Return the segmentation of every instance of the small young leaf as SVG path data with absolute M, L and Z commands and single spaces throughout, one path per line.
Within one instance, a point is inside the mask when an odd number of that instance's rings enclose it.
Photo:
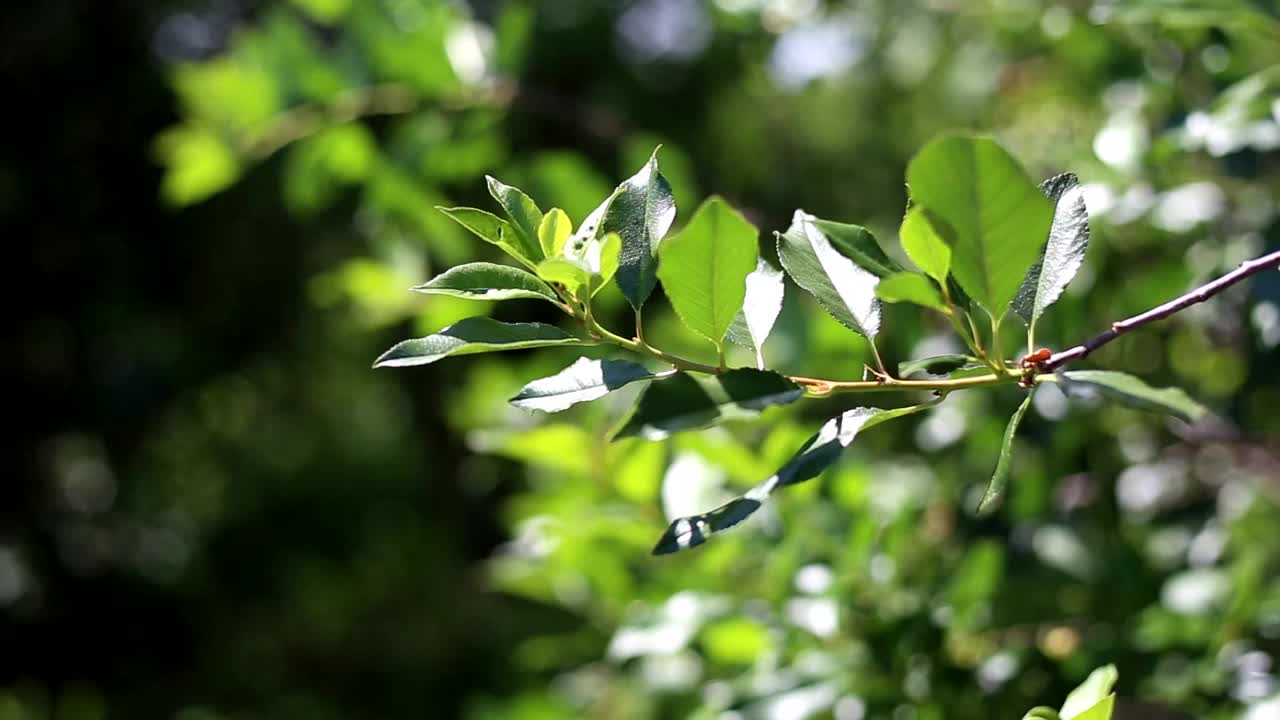
M 454 267 L 422 285 L 412 288 L 417 292 L 481 300 L 499 300 L 519 298 L 532 298 L 560 302 L 555 291 L 544 282 L 526 271 L 513 267 L 491 263 L 477 262 Z
M 702 204 L 682 231 L 662 243 L 657 273 L 672 306 L 685 325 L 720 348 L 725 334 L 736 315 L 744 304 L 747 276 L 755 269 L 758 257 L 758 230 L 721 198 L 713 196 Z
M 991 139 L 947 134 L 928 143 L 909 163 L 907 175 L 912 200 L 930 212 L 929 218 L 943 240 L 952 240 L 951 272 L 970 297 L 995 318 L 1003 317 L 1025 274 L 1036 259 L 1052 222 L 1053 207 L 1011 155 Z
M 1071 692 L 1066 699 L 1059 712 L 1060 717 L 1064 720 L 1071 720 L 1090 710 L 1110 696 L 1113 688 L 1118 679 L 1118 671 L 1114 665 L 1107 665 L 1094 670 L 1085 681 Z
M 1090 236 L 1087 208 L 1084 201 L 1083 190 L 1074 174 L 1065 173 L 1046 180 L 1040 187 L 1055 206 L 1052 224 L 1041 257 L 1029 270 L 1023 280 L 1012 303 L 1013 309 L 1034 332 L 1034 325 L 1046 308 L 1057 300 L 1081 267 Z
M 511 404 L 522 409 L 558 412 L 578 403 L 594 400 L 635 381 L 649 379 L 657 376 L 640 364 L 624 360 L 597 360 L 583 357 L 556 375 L 533 381 L 522 388 L 517 395 L 510 400 Z
M 554 208 L 544 214 L 537 232 L 539 243 L 546 258 L 552 258 L 559 257 L 563 252 L 566 244 L 572 233 L 572 223 L 567 214 L 559 208 Z
M 1068 392 L 1081 388 L 1089 388 L 1112 400 L 1134 408 L 1174 415 L 1188 421 L 1194 421 L 1209 413 L 1208 409 L 1190 397 L 1181 388 L 1153 388 L 1137 377 L 1120 372 L 1096 370 L 1062 372 L 1058 374 Z
M 834 247 L 860 267 L 879 277 L 901 272 L 905 269 L 896 261 L 886 255 L 873 234 L 862 226 L 837 222 L 817 218 L 813 221 L 828 238 Z
M 674 221 L 676 211 L 671 186 L 659 172 L 656 148 L 648 163 L 632 177 L 620 185 L 604 215 L 602 225 L 603 232 L 616 232 L 622 238 L 617 277 L 619 287 L 633 308 L 639 310 L 651 293 L 657 282 L 657 257 L 658 245 Z
M 899 377 L 905 378 L 915 373 L 921 372 L 933 375 L 945 375 L 968 365 L 976 365 L 980 363 L 979 359 L 968 356 L 956 354 L 948 354 L 899 363 L 898 370 Z
M 491 197 L 498 201 L 510 219 L 514 237 L 511 242 L 522 250 L 530 260 L 536 262 L 544 257 L 538 234 L 543 216 L 535 202 L 519 189 L 504 184 L 491 176 L 485 176 Z
M 933 402 L 887 411 L 876 408 L 860 407 L 849 410 L 827 421 L 816 435 L 810 438 L 791 459 L 772 475 L 741 496 L 707 513 L 674 519 L 652 551 L 654 555 L 669 554 L 704 543 L 709 536 L 738 524 L 754 513 L 777 488 L 795 484 L 814 478 L 838 460 L 844 449 L 849 446 L 860 431 L 889 420 L 913 413 L 937 403 Z
M 936 286 L 924 275 L 912 272 L 902 272 L 881 279 L 875 289 L 877 297 L 886 302 L 894 303 L 901 302 L 908 302 L 938 310 L 945 313 L 947 308 L 943 298 Z
M 528 255 L 522 248 L 512 242 L 515 236 L 515 231 L 508 222 L 482 210 L 464 207 L 452 208 L 437 207 L 437 209 L 480 238 L 501 248 L 510 255 L 530 267 L 535 267 L 537 256 Z
M 384 353 L 375 361 L 374 367 L 399 367 L 429 364 L 448 356 L 560 345 L 591 345 L 595 342 L 571 335 L 553 326 L 537 323 L 504 323 L 485 317 L 474 317 L 465 319 L 432 335 L 400 342 Z
M 580 263 L 565 257 L 545 259 L 538 264 L 536 270 L 539 278 L 550 283 L 558 283 L 566 289 L 570 295 L 577 296 L 580 289 L 587 286 L 591 283 L 592 273 Z
M 741 368 L 701 379 L 682 372 L 653 382 L 646 388 L 633 409 L 612 434 L 615 439 L 638 435 L 650 440 L 660 440 L 675 432 L 705 427 L 727 420 L 752 418 L 768 406 L 788 404 L 803 396 L 803 389 L 777 373 L 745 368 Z
M 929 219 L 927 211 L 921 207 L 914 207 L 907 212 L 899 231 L 900 241 L 908 257 L 927 275 L 941 283 L 945 283 L 950 270 L 952 252 L 950 246 L 938 233 Z
M 764 369 L 763 346 L 771 331 L 781 310 L 784 294 L 783 272 L 774 268 L 763 258 L 757 260 L 757 267 L 746 277 L 746 293 L 742 309 L 738 312 L 728 330 L 727 337 L 735 343 L 755 353 L 758 369 Z
M 1106 696 L 1092 706 L 1077 715 L 1073 716 L 1072 720 L 1111 720 L 1114 712 L 1115 693 Z
M 990 481 L 988 487 L 977 508 L 980 514 L 988 512 L 994 508 L 994 504 L 1003 496 L 1008 483 L 1014 438 L 1018 428 L 1031 403 L 1031 394 L 1028 394 L 1012 416 L 1006 428 L 996 468 Z
M 814 217 L 798 209 L 787 232 L 777 235 L 778 253 L 783 266 L 796 283 L 814 296 L 822 307 L 838 321 L 849 329 L 872 339 L 880 329 L 880 306 L 874 292 L 879 279 L 836 251 L 829 240 L 814 222 Z

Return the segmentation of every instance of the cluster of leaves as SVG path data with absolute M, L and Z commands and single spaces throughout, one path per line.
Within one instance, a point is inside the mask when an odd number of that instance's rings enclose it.
M 776 489 L 811 479 L 835 463 L 861 430 L 936 406 L 954 389 L 1017 384 L 1027 395 L 1008 423 L 996 468 L 978 509 L 987 510 L 1003 495 L 1010 475 L 1013 440 L 1037 385 L 1051 381 L 1073 392 L 1095 393 L 1138 407 L 1195 419 L 1206 411 L 1178 389 L 1154 389 L 1135 377 L 1112 371 L 1054 372 L 1046 351 L 1034 352 L 1037 322 L 1079 271 L 1088 245 L 1089 225 L 1082 191 L 1074 174 L 1058 175 L 1037 186 L 1007 150 L 989 138 L 949 133 L 930 142 L 915 155 L 906 170 L 911 199 L 899 232 L 903 254 L 920 270 L 910 270 L 889 256 L 867 228 L 818 218 L 798 209 L 787 231 L 775 233 L 777 254 L 785 272 L 843 326 L 866 339 L 875 361 L 861 380 L 843 381 L 789 376 L 766 367 L 763 348 L 783 303 L 784 274 L 760 256 L 758 230 L 720 197 L 707 198 L 680 231 L 668 237 L 677 213 L 672 189 L 658 167 L 658 150 L 574 229 L 563 209 L 542 210 L 525 193 L 490 177 L 487 186 L 506 218 L 473 208 L 440 209 L 468 230 L 514 257 L 525 269 L 482 262 L 453 268 L 416 289 L 420 292 L 483 300 L 534 298 L 552 303 L 578 322 L 574 332 L 541 323 L 505 323 L 484 317 L 468 318 L 425 337 L 400 342 L 377 359 L 375 367 L 421 366 L 449 356 L 561 345 L 612 345 L 671 364 L 674 369 L 658 372 L 632 361 L 581 358 L 560 373 L 528 384 L 511 402 L 520 408 L 556 412 L 637 381 L 650 383 L 610 436 L 661 440 L 673 433 L 755 416 L 768 407 L 846 391 L 925 390 L 933 399 L 893 410 L 857 406 L 830 419 L 774 473 L 741 496 L 707 513 L 674 519 L 653 550 L 659 555 L 702 544 L 709 535 L 738 524 L 755 512 Z M 910 360 L 891 374 L 876 347 L 883 303 L 907 302 L 944 315 L 971 353 Z M 682 323 L 714 346 L 720 362 L 713 366 L 682 359 L 650 345 L 643 336 L 642 309 L 659 282 Z M 592 297 L 613 279 L 636 315 L 636 333 L 628 339 L 601 326 L 593 314 Z M 1004 358 L 1001 332 L 1011 311 L 1026 327 L 1027 355 L 1019 361 Z M 755 353 L 757 368 L 727 368 L 725 341 L 738 343 Z M 920 380 L 901 379 L 919 371 L 936 378 Z

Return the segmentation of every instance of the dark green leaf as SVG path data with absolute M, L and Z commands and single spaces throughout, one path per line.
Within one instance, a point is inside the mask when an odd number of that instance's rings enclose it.
M 1055 206 L 1052 223 L 1042 255 L 1026 274 L 1013 301 L 1012 308 L 1034 332 L 1034 325 L 1045 309 L 1057 300 L 1081 267 L 1088 244 L 1090 232 L 1083 192 L 1074 174 L 1066 173 L 1047 180 L 1040 187 Z
M 544 299 L 554 302 L 560 301 L 554 290 L 544 282 L 526 271 L 513 267 L 481 262 L 476 262 L 452 268 L 413 290 L 427 294 L 435 294 L 482 300 L 498 300 L 518 298 Z
M 882 278 L 875 288 L 876 296 L 887 303 L 908 302 L 945 312 L 947 308 L 943 298 L 937 287 L 924 275 L 912 272 L 902 272 Z
M 744 304 L 747 276 L 756 268 L 759 247 L 757 229 L 719 197 L 713 196 L 701 205 L 683 230 L 662 243 L 658 273 L 665 292 L 675 311 L 685 325 L 720 348 L 728 328 Z
M 879 277 L 883 277 L 905 270 L 902 266 L 885 253 L 872 233 L 862 226 L 831 221 L 814 217 L 814 222 L 830 241 L 834 247 L 860 267 Z
M 539 410 L 547 412 L 559 412 L 575 404 L 597 399 L 614 390 L 636 381 L 653 378 L 654 374 L 638 363 L 624 360 L 598 360 L 583 357 L 556 375 L 536 380 L 524 386 L 510 402 L 517 407 L 528 410 Z
M 1065 390 L 1091 389 L 1114 401 L 1139 409 L 1174 415 L 1188 421 L 1194 421 L 1210 412 L 1179 388 L 1153 388 L 1137 377 L 1120 372 L 1095 370 L 1059 372 Z
M 1031 394 L 1029 393 L 1010 419 L 1005 431 L 997 464 L 987 489 L 978 506 L 978 513 L 985 513 L 994 508 L 994 503 L 1001 499 L 1007 487 L 1010 471 L 1010 466 L 1014 439 L 1018 428 L 1031 403 Z
M 952 251 L 949 243 L 940 236 L 929 219 L 927 210 L 921 207 L 916 207 L 909 210 L 904 219 L 900 228 L 900 242 L 908 257 L 927 275 L 942 283 L 946 282 L 950 270 Z
M 638 435 L 651 440 L 660 440 L 675 432 L 709 426 L 727 420 L 752 418 L 766 407 L 791 403 L 803 396 L 803 389 L 777 373 L 745 368 L 728 371 L 719 375 L 698 378 L 682 372 L 651 383 L 641 396 L 635 407 L 612 434 L 616 438 Z
M 657 257 L 658 245 L 673 223 L 676 213 L 671 187 L 659 172 L 656 148 L 648 163 L 632 177 L 621 184 L 604 214 L 602 225 L 602 232 L 615 232 L 622 238 L 617 277 L 618 285 L 632 307 L 638 310 L 645 302 L 656 285 Z
M 758 368 L 764 370 L 763 346 L 771 331 L 781 310 L 784 294 L 783 272 L 773 267 L 764 259 L 758 259 L 756 269 L 746 277 L 746 293 L 742 309 L 738 312 L 728 330 L 727 337 L 733 342 L 750 350 L 755 354 Z
M 969 356 L 956 354 L 948 354 L 899 363 L 898 375 L 904 378 L 918 372 L 936 375 L 945 375 L 968 365 L 980 363 L 977 359 Z
M 941 238 L 953 240 L 951 271 L 969 296 L 995 318 L 1003 317 L 1028 268 L 1034 263 L 1052 222 L 1053 208 L 1013 157 L 991 139 L 948 134 L 930 142 L 910 161 L 907 176 L 912 199 L 931 213 L 929 217 Z
M 1070 720 L 1090 711 L 1110 695 L 1114 686 L 1118 679 L 1118 671 L 1114 665 L 1107 665 L 1094 670 L 1085 681 L 1071 692 L 1066 699 L 1059 712 L 1060 717 L 1064 720 Z
M 485 317 L 474 317 L 465 319 L 432 335 L 404 341 L 392 347 L 375 361 L 374 367 L 398 367 L 428 364 L 449 356 L 559 345 L 590 345 L 595 343 L 569 334 L 553 326 L 537 323 L 504 323 Z
M 710 535 L 738 524 L 754 513 L 777 488 L 799 483 L 816 477 L 838 460 L 843 450 L 850 445 L 860 430 L 933 406 L 936 402 L 887 411 L 876 408 L 860 407 L 849 410 L 827 421 L 816 435 L 812 437 L 774 474 L 741 496 L 707 513 L 674 519 L 652 551 L 656 555 L 667 554 L 702 544 Z
M 812 294 L 827 312 L 843 325 L 869 338 L 873 338 L 880 328 L 880 306 L 875 294 L 875 287 L 879 280 L 875 275 L 859 267 L 834 249 L 829 240 L 814 222 L 814 217 L 797 209 L 787 232 L 777 235 L 779 257 L 788 274 L 804 289 Z
M 544 255 L 538 237 L 538 232 L 542 219 L 542 214 L 535 202 L 519 189 L 505 184 L 490 176 L 485 176 L 490 194 L 503 208 L 510 220 L 514 238 L 510 241 L 524 252 L 527 258 L 535 262 L 542 259 Z

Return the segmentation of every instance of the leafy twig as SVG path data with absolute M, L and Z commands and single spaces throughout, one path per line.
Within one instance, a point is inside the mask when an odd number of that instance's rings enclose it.
M 1231 286 L 1253 275 L 1269 269 L 1280 269 L 1280 250 L 1243 263 L 1238 268 L 1171 301 L 1135 316 L 1113 323 L 1109 329 L 1084 343 L 1054 354 L 1038 366 L 1041 371 L 1050 372 L 1067 363 L 1083 359 L 1099 348 L 1131 330 L 1166 318 L 1216 295 Z

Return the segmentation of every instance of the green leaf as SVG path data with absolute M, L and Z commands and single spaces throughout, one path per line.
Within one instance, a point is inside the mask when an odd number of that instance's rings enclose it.
M 859 267 L 834 249 L 829 240 L 814 222 L 814 217 L 798 209 L 787 232 L 777 235 L 778 253 L 783 266 L 796 283 L 814 296 L 822 307 L 844 326 L 868 338 L 873 338 L 880 328 L 880 306 L 875 294 L 875 287 L 879 280 L 875 275 Z
M 1097 703 L 1083 712 L 1074 716 L 1073 720 L 1111 720 L 1114 711 L 1115 695 L 1109 694 Z
M 902 272 L 881 279 L 875 288 L 876 296 L 882 300 L 889 303 L 908 302 L 946 312 L 947 308 L 942 296 L 937 287 L 924 275 L 912 272 Z
M 505 184 L 490 176 L 485 175 L 490 194 L 503 208 L 510 219 L 514 233 L 510 243 L 519 248 L 530 261 L 537 262 L 544 257 L 538 234 L 543 216 L 535 202 L 519 189 Z
M 1118 679 L 1118 671 L 1115 666 L 1110 664 L 1094 670 L 1085 681 L 1071 692 L 1066 699 L 1059 712 L 1060 717 L 1064 720 L 1071 720 L 1087 712 L 1092 712 L 1095 707 L 1107 699 L 1111 694 L 1113 688 Z M 1109 717 L 1109 714 L 1105 716 L 1101 715 L 1096 717 Z
M 934 375 L 944 375 L 969 365 L 979 365 L 980 361 L 976 358 L 964 355 L 954 354 L 947 354 L 899 363 L 898 368 L 898 376 L 904 378 L 918 372 Z
M 685 325 L 720 348 L 727 330 L 744 304 L 747 277 L 756 267 L 758 256 L 758 230 L 721 198 L 712 196 L 702 204 L 682 231 L 662 243 L 657 273 L 672 306 Z
M 845 448 L 849 446 L 860 431 L 889 420 L 904 416 L 935 405 L 939 401 L 887 411 L 876 408 L 860 407 L 849 410 L 827 421 L 816 435 L 812 437 L 776 472 L 744 494 L 707 513 L 674 519 L 652 551 L 654 555 L 669 554 L 704 543 L 710 535 L 737 525 L 759 509 L 776 489 L 814 478 L 837 461 Z
M 1033 340 L 1035 323 L 1047 307 L 1057 300 L 1081 267 L 1088 246 L 1090 231 L 1083 192 L 1074 174 L 1065 173 L 1046 180 L 1041 186 L 1042 191 L 1056 205 L 1046 244 L 1039 260 L 1032 266 L 1023 279 L 1012 304 L 1014 310 L 1031 330 Z
M 902 266 L 886 254 L 872 233 L 862 226 L 831 221 L 818 218 L 812 220 L 828 238 L 834 247 L 860 267 L 879 277 L 883 277 L 905 270 Z
M 1045 706 L 1034 707 L 1024 715 L 1022 720 L 1060 720 L 1060 716 L 1055 709 Z
M 1058 374 L 1068 392 L 1077 388 L 1089 388 L 1112 400 L 1134 408 L 1174 415 L 1188 421 L 1194 421 L 1209 413 L 1208 409 L 1190 397 L 1181 388 L 1153 388 L 1137 377 L 1122 372 L 1095 370 L 1062 372 Z
M 661 440 L 675 432 L 705 427 L 727 420 L 752 418 L 768 406 L 788 404 L 800 398 L 804 392 L 802 388 L 779 374 L 770 371 L 742 368 L 728 371 L 719 375 L 698 378 L 683 372 L 652 382 L 640 397 L 635 407 L 612 434 L 615 439 L 638 435 L 650 440 Z
M 501 248 L 510 255 L 530 267 L 534 267 L 537 263 L 517 245 L 511 244 L 516 233 L 509 223 L 485 211 L 473 208 L 463 207 L 451 208 L 437 207 L 437 209 L 480 238 Z
M 512 405 L 528 410 L 539 410 L 547 412 L 559 412 L 579 403 L 594 400 L 630 383 L 657 376 L 638 363 L 624 360 L 600 360 L 582 357 L 556 375 L 533 381 L 526 385 L 509 401 Z
M 218 134 L 202 127 L 183 125 L 164 130 L 155 140 L 155 151 L 166 170 L 161 186 L 162 194 L 167 201 L 177 206 L 191 205 L 207 198 L 232 185 L 241 175 L 240 161 L 232 147 Z
M 784 294 L 783 271 L 773 268 L 765 259 L 759 258 L 755 270 L 747 275 L 745 297 L 742 309 L 738 312 L 728 330 L 727 337 L 733 342 L 750 350 L 755 354 L 758 368 L 764 370 L 763 346 L 771 331 L 781 310 Z
M 931 213 L 930 218 L 941 237 L 953 241 L 951 271 L 967 294 L 994 318 L 1002 318 L 1028 268 L 1035 261 L 1052 222 L 1052 206 L 1013 157 L 991 139 L 947 134 L 930 142 L 910 160 L 907 177 L 912 199 Z
M 618 284 L 623 294 L 634 309 L 639 310 L 656 286 L 657 257 L 658 245 L 673 223 L 676 213 L 671 187 L 659 171 L 656 148 L 648 163 L 632 177 L 620 185 L 604 215 L 602 226 L 603 232 L 617 232 L 621 239 L 621 248 L 617 276 Z
M 589 285 L 591 281 L 591 272 L 581 264 L 573 260 L 561 257 L 544 260 L 538 264 L 536 270 L 539 278 L 550 283 L 558 283 L 566 289 L 570 295 L 577 297 L 580 289 Z
M 477 262 L 454 267 L 413 290 L 426 294 L 446 295 L 477 300 L 499 300 L 519 298 L 543 299 L 558 303 L 559 299 L 553 289 L 533 275 L 524 270 L 508 266 L 482 262 Z
M 994 503 L 1001 499 L 1006 490 L 1010 473 L 1010 467 L 1014 438 L 1021 422 L 1031 404 L 1032 397 L 1029 392 L 1027 396 L 1014 413 L 1006 427 L 996 468 L 990 481 L 988 487 L 977 508 L 980 514 L 988 512 L 994 508 Z
M 546 258 L 554 258 L 561 255 L 567 242 L 572 234 L 572 222 L 566 213 L 559 208 L 554 208 L 544 214 L 537 232 L 540 245 Z
M 950 271 L 952 253 L 950 245 L 939 235 L 929 218 L 926 210 L 920 207 L 916 207 L 909 210 L 904 218 L 899 232 L 901 244 L 908 257 L 927 275 L 944 284 Z
M 384 353 L 375 361 L 374 367 L 399 367 L 429 364 L 448 356 L 560 345 L 591 345 L 595 342 L 571 335 L 556 327 L 539 323 L 504 323 L 485 317 L 474 317 L 465 319 L 432 335 L 400 342 Z

